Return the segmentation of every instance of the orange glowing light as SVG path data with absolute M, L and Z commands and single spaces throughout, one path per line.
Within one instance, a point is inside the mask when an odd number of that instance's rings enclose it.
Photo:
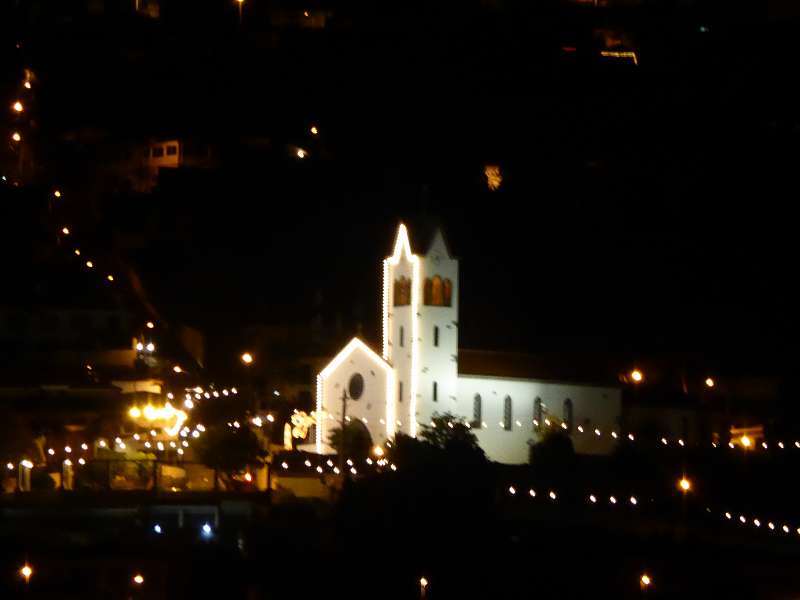
M 26 564 L 20 569 L 20 573 L 25 580 L 28 582 L 33 573 L 33 570 L 31 566 L 27 564 Z
M 604 57 L 619 58 L 623 58 L 632 59 L 634 65 L 638 66 L 638 59 L 636 53 L 632 51 L 601 51 L 600 55 Z

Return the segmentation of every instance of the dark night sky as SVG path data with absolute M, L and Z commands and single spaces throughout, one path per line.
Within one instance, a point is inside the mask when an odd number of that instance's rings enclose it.
M 156 298 L 169 314 L 208 328 L 236 328 L 248 322 L 276 321 L 287 307 L 300 320 L 318 289 L 332 306 L 350 311 L 377 337 L 380 260 L 388 251 L 397 220 L 425 212 L 441 217 L 461 261 L 462 346 L 532 350 L 555 345 L 696 350 L 755 356 L 787 346 L 796 326 L 786 275 L 791 250 L 786 223 L 765 186 L 767 156 L 757 152 L 764 129 L 753 108 L 761 98 L 748 82 L 758 73 L 754 57 L 739 47 L 744 30 L 731 15 L 702 16 L 702 12 L 607 13 L 602 24 L 566 10 L 481 19 L 464 10 L 453 20 L 426 13 L 427 21 L 370 19 L 356 11 L 355 29 L 287 39 L 270 51 L 256 32 L 213 28 L 207 23 L 101 27 L 90 22 L 33 29 L 30 55 L 43 81 L 37 97 L 42 133 L 64 139 L 69 131 L 89 127 L 121 139 L 142 135 L 207 138 L 224 148 L 224 169 L 206 178 L 170 181 L 151 199 L 114 199 L 102 223 L 123 229 L 140 225 L 152 234 L 147 247 L 132 254 Z M 617 26 L 633 32 L 641 51 L 641 67 L 565 61 L 559 46 L 567 43 L 591 49 L 591 27 Z M 505 184 L 496 194 L 486 191 L 481 170 L 486 163 L 500 164 Z M 302 164 L 288 156 L 287 143 L 309 146 L 312 156 Z M 265 154 L 246 150 L 256 137 L 270 140 Z M 310 143 L 306 129 L 312 122 L 321 128 L 320 140 Z M 711 23 L 711 35 L 697 34 L 700 23 Z M 76 176 L 92 179 L 92 163 Z M 56 148 L 43 152 L 56 164 Z

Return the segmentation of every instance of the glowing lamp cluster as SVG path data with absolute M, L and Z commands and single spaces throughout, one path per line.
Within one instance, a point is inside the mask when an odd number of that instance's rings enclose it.
M 188 417 L 184 411 L 175 408 L 168 402 L 162 407 L 155 407 L 149 404 L 142 408 L 135 406 L 131 407 L 128 412 L 129 417 L 142 426 L 147 426 L 160 425 L 164 432 L 171 437 L 174 437 L 178 434 Z

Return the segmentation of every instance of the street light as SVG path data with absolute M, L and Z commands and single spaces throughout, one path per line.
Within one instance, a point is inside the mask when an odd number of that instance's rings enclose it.
M 11 136 L 11 139 L 15 142 L 20 142 L 22 138 L 21 139 L 21 135 L 17 132 L 13 132 Z
M 144 578 L 141 574 L 137 573 L 133 578 L 133 582 L 137 585 L 142 585 L 144 582 Z
M 642 372 L 638 369 L 633 369 L 630 374 L 631 378 L 633 382 L 638 383 L 642 382 L 644 377 Z
M 691 482 L 684 476 L 679 480 L 678 484 L 680 489 L 685 493 L 691 490 Z
M 642 592 L 645 592 L 652 582 L 652 580 L 648 574 L 646 573 L 645 573 L 641 575 L 640 580 L 640 587 Z
M 253 355 L 249 352 L 245 352 L 241 354 L 240 359 L 245 365 L 249 365 L 253 363 L 254 359 Z
M 426 596 L 426 590 L 428 585 L 428 581 L 424 576 L 422 577 L 421 577 L 419 581 L 420 589 L 420 596 L 421 600 L 424 600 Z
M 23 112 L 24 108 L 22 103 L 18 100 L 13 103 L 12 107 L 15 112 L 19 113 Z
M 33 569 L 30 565 L 26 563 L 20 570 L 21 575 L 25 580 L 27 586 L 31 577 L 33 573 Z
M 752 445 L 752 441 L 747 435 L 743 435 L 740 439 L 742 445 L 745 449 L 749 449 Z
M 708 388 L 712 388 L 715 386 L 715 382 L 713 378 L 709 377 L 707 377 L 704 382 L 705 384 Z

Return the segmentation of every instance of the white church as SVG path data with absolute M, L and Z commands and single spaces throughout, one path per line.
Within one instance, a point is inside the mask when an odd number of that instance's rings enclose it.
M 409 229 L 400 223 L 392 255 L 383 260 L 382 319 L 382 347 L 379 353 L 357 338 L 352 339 L 317 376 L 316 415 L 324 415 L 315 429 L 315 448 L 319 454 L 333 452 L 328 443 L 331 429 L 339 427 L 346 393 L 346 420 L 363 424 L 375 444 L 383 444 L 399 432 L 416 437 L 421 424 L 429 424 L 434 413 L 458 415 L 470 424 L 489 460 L 510 464 L 528 463 L 530 447 L 546 427 L 560 427 L 570 434 L 577 453 L 604 454 L 611 451 L 616 440 L 607 434 L 619 428 L 622 405 L 620 388 L 568 382 L 490 375 L 459 370 L 459 262 L 451 254 L 442 231 L 437 227 L 424 247 L 412 248 Z

